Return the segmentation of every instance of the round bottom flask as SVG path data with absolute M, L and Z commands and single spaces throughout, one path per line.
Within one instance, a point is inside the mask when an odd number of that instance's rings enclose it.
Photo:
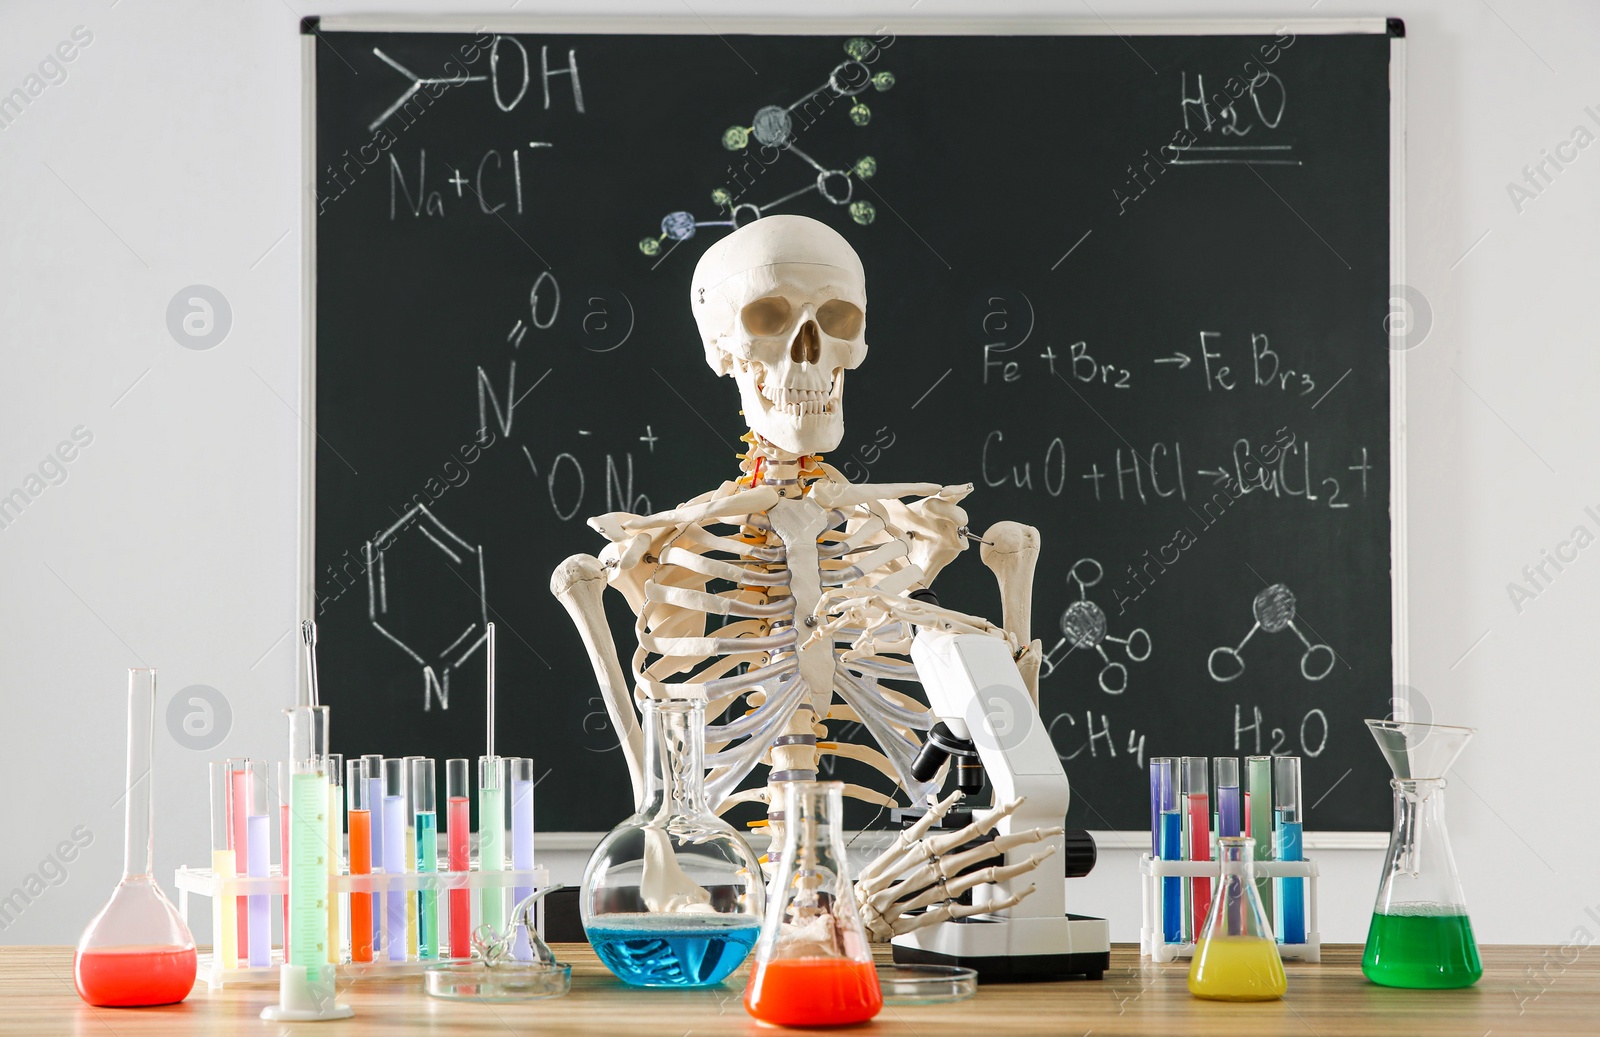
M 704 704 L 701 700 L 647 700 L 643 705 L 647 784 L 641 809 L 613 829 L 597 846 L 587 866 L 580 897 L 582 920 L 589 940 L 601 961 L 623 982 L 644 987 L 702 987 L 720 983 L 744 961 L 759 936 L 764 906 L 763 875 L 757 858 L 746 841 L 706 806 L 704 781 Z

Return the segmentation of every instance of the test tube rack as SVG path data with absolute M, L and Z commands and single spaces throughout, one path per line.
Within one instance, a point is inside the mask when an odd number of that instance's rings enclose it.
M 1165 860 L 1143 854 L 1140 859 L 1142 918 L 1140 942 L 1141 955 L 1159 963 L 1192 958 L 1196 947 L 1192 941 L 1168 942 L 1164 937 L 1162 922 L 1164 915 L 1164 877 L 1219 879 L 1218 861 Z M 1310 858 L 1299 861 L 1280 861 L 1262 860 L 1251 862 L 1256 879 L 1301 878 L 1306 880 L 1306 941 L 1302 943 L 1277 943 L 1281 959 L 1320 963 L 1320 935 L 1318 929 L 1318 868 L 1316 860 Z
M 427 967 L 454 959 L 444 953 L 433 959 L 389 960 L 386 951 L 375 947 L 372 962 L 352 962 L 348 938 L 349 921 L 347 894 L 381 894 L 435 891 L 525 888 L 535 892 L 549 886 L 549 871 L 543 867 L 528 870 L 382 873 L 329 876 L 329 894 L 341 899 L 342 940 L 337 963 L 341 980 L 386 979 L 419 974 Z M 179 911 L 187 924 L 190 893 L 211 899 L 214 910 L 219 898 L 269 895 L 273 900 L 273 918 L 280 917 L 289 882 L 276 865 L 269 876 L 220 878 L 209 869 L 179 867 L 175 874 Z M 271 966 L 250 966 L 241 961 L 237 968 L 223 968 L 220 957 L 214 953 L 199 955 L 199 971 L 211 990 L 222 989 L 228 982 L 277 986 L 283 957 L 281 943 L 273 945 Z M 447 933 L 448 896 L 439 896 L 440 934 Z M 535 903 L 535 924 L 542 937 L 545 930 L 544 900 Z

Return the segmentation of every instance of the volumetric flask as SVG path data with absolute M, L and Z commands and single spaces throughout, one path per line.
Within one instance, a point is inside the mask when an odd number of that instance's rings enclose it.
M 123 874 L 110 899 L 85 930 L 77 946 L 74 965 L 76 987 L 81 997 L 91 1005 L 110 1007 L 153 1006 L 180 1002 L 189 995 L 197 974 L 196 945 L 188 928 L 153 878 L 151 767 L 156 678 L 154 669 L 129 670 L 127 783 L 125 790 L 125 841 Z

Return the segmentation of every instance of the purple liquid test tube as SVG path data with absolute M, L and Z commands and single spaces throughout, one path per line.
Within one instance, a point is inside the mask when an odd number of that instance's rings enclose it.
M 1216 785 L 1216 821 L 1218 838 L 1241 836 L 1242 813 L 1239 762 L 1236 757 L 1216 757 L 1213 761 Z M 1217 895 L 1227 895 L 1227 901 L 1230 906 L 1228 936 L 1243 933 L 1242 899 L 1231 895 L 1225 890 L 1219 890 Z
M 367 801 L 370 811 L 370 833 L 369 850 L 373 873 L 381 872 L 383 857 L 383 757 L 379 754 L 366 754 L 361 757 L 362 771 L 367 789 Z M 383 912 L 381 908 L 382 896 L 375 896 L 373 901 L 372 920 L 372 939 L 374 947 L 382 947 Z
M 383 777 L 384 793 L 382 801 L 383 854 L 382 859 L 384 872 L 389 875 L 405 874 L 407 857 L 408 761 L 404 758 L 383 760 Z M 407 895 L 404 891 L 391 887 L 384 897 L 385 911 L 385 943 L 390 961 L 405 961 L 407 954 Z
M 511 834 L 513 871 L 531 870 L 534 866 L 534 844 L 533 761 L 528 758 L 514 758 L 509 761 L 511 770 L 510 795 L 507 801 L 507 828 Z M 520 961 L 533 961 L 532 946 L 526 929 L 518 927 L 521 918 L 511 918 L 511 924 L 516 934 L 512 949 L 513 959 Z M 532 886 L 518 886 L 513 889 L 512 906 L 519 904 L 533 892 Z

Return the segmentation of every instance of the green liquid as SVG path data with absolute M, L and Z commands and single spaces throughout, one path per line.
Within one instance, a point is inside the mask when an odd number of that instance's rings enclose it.
M 1469 918 L 1465 915 L 1433 914 L 1377 914 L 1373 916 L 1363 956 L 1362 971 L 1369 980 L 1385 986 L 1419 989 L 1449 989 L 1469 986 L 1481 977 L 1483 969 Z
M 499 788 L 479 788 L 479 872 L 505 871 L 505 863 L 503 790 Z M 503 888 L 483 888 L 481 892 L 481 921 L 499 930 L 504 928 Z
M 432 960 L 438 958 L 439 922 L 438 897 L 437 891 L 423 890 L 417 894 L 418 900 L 419 959 Z M 417 847 L 418 871 L 424 873 L 437 872 L 437 815 L 431 811 L 418 811 L 415 815 L 415 835 Z

